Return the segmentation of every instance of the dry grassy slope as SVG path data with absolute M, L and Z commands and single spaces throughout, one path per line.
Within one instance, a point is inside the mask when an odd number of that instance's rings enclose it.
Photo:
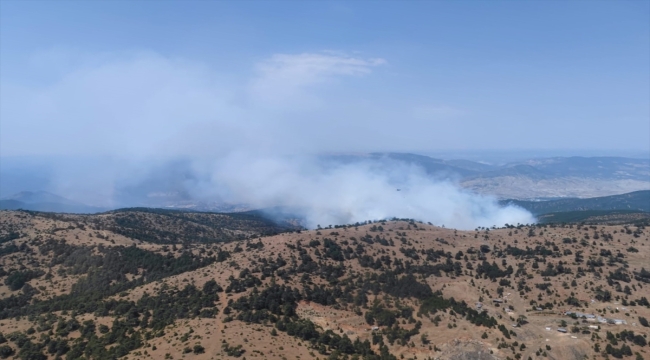
M 469 260 L 460 259 L 464 275 L 456 277 L 442 273 L 442 277 L 430 276 L 423 279 L 434 290 L 441 290 L 445 297 L 467 302 L 472 306 L 482 298 L 485 310 L 517 335 L 505 343 L 517 342 L 516 352 L 524 358 L 542 358 L 535 353 L 542 348 L 548 359 L 568 359 L 601 358 L 593 349 L 595 342 L 605 349 L 605 331 L 619 332 L 625 329 L 647 336 L 650 330 L 637 324 L 639 315 L 650 319 L 650 308 L 628 305 L 624 311 L 622 301 L 625 295 L 608 284 L 606 275 L 622 265 L 609 266 L 606 260 L 600 279 L 588 272 L 576 280 L 577 267 L 587 268 L 585 261 L 600 257 L 601 250 L 622 253 L 629 272 L 650 269 L 650 245 L 647 228 L 634 236 L 623 226 L 577 226 L 536 228 L 532 237 L 529 228 L 459 231 L 403 221 L 381 223 L 383 231 L 370 231 L 379 224 L 277 235 L 259 239 L 265 246 L 260 249 L 248 249 L 240 242 L 217 245 L 209 244 L 193 244 L 187 247 L 196 254 L 219 249 L 232 253 L 226 261 L 143 285 L 113 297 L 117 299 L 138 300 L 144 293 L 156 294 L 164 285 L 181 288 L 188 284 L 202 285 L 213 278 L 226 289 L 230 276 L 238 277 L 242 269 L 255 270 L 261 259 L 282 257 L 291 265 L 293 258 L 300 264 L 297 243 L 315 260 L 335 265 L 340 262 L 323 257 L 323 246 L 309 247 L 310 240 L 332 239 L 343 248 L 363 244 L 366 254 L 375 257 L 385 256 L 424 265 L 426 256 L 419 253 L 419 261 L 408 257 L 399 248 L 414 248 L 419 252 L 431 249 L 455 254 L 460 250 Z M 326 358 L 305 342 L 281 332 L 272 337 L 272 325 L 248 324 L 236 320 L 225 323 L 223 310 L 229 302 L 249 293 L 250 289 L 243 293 L 220 293 L 219 314 L 213 319 L 201 318 L 178 320 L 166 329 L 164 336 L 145 341 L 145 346 L 130 353 L 127 358 L 182 358 L 212 359 L 227 357 L 222 349 L 222 342 L 243 346 L 245 358 L 293 359 Z M 390 345 L 390 352 L 398 357 L 455 359 L 472 358 L 515 358 L 515 352 L 509 348 L 498 348 L 504 337 L 500 330 L 476 326 L 449 312 L 438 313 L 441 319 L 437 326 L 432 320 L 434 316 L 417 317 L 418 299 L 401 299 L 401 303 L 415 308 L 414 317 L 423 323 L 419 333 L 411 338 L 408 346 Z M 0 258 L 2 269 L 44 267 L 48 262 L 38 252 L 39 239 L 46 237 L 64 239 L 71 244 L 94 246 L 136 245 L 151 251 L 167 254 L 162 245 L 148 244 L 106 231 L 97 237 L 98 230 L 90 226 L 79 229 L 80 220 L 74 216 L 57 219 L 49 219 L 18 212 L 0 212 L 0 227 L 3 233 L 17 230 L 25 236 L 7 243 L 26 244 L 34 251 L 15 253 Z M 351 305 L 327 306 L 301 300 L 297 309 L 298 316 L 309 319 L 324 330 L 330 329 L 353 340 L 371 339 L 370 327 Z M 492 251 L 486 254 L 488 263 L 496 262 L 503 270 L 503 262 L 516 270 L 521 266 L 531 277 L 525 281 L 531 291 L 517 292 L 516 284 L 522 277 L 509 276 L 512 287 L 504 286 L 504 306 L 495 307 L 490 300 L 497 297 L 498 281 L 471 276 L 479 264 L 478 253 L 470 254 L 470 248 L 479 249 L 481 245 L 488 245 Z M 548 256 L 546 261 L 556 264 L 562 260 L 573 273 L 543 278 L 540 273 L 546 266 L 541 262 L 538 270 L 533 268 L 534 260 L 505 255 L 496 259 L 497 254 L 508 246 L 530 248 L 550 242 L 558 247 L 556 255 L 571 249 L 572 255 Z M 594 341 L 591 334 L 562 334 L 555 330 L 563 319 L 571 326 L 577 322 L 561 314 L 567 310 L 576 310 L 627 320 L 627 325 L 602 325 L 602 330 L 594 331 L 602 339 Z M 77 278 L 59 276 L 54 268 L 50 279 L 38 278 L 28 282 L 40 290 L 39 300 L 68 291 Z M 0 331 L 5 334 L 33 326 L 27 318 L 0 320 Z M 378 272 L 367 267 L 361 267 L 358 260 L 353 258 L 342 262 L 347 271 L 340 281 L 355 274 Z M 627 301 L 650 296 L 650 285 L 633 280 L 622 285 L 635 285 Z M 613 294 L 611 302 L 591 302 L 599 285 Z M 394 245 L 368 244 L 359 240 L 367 234 L 393 240 Z M 304 284 L 300 274 L 285 280 L 277 276 L 273 281 L 302 289 Z M 553 310 L 535 312 L 529 301 L 539 299 L 554 304 Z M 183 349 L 200 343 L 205 349 L 205 354 L 183 354 Z M 565 303 L 570 294 L 589 305 L 575 308 Z M 650 358 L 650 348 L 631 345 L 633 352 L 639 352 L 643 358 Z M 518 328 L 511 328 L 518 315 L 526 315 L 528 323 Z M 395 299 L 379 292 L 376 298 L 387 304 L 395 304 Z M 308 281 L 327 286 L 327 280 L 313 274 Z M 551 283 L 550 293 L 537 289 L 534 284 Z M 575 263 L 575 251 L 583 251 L 584 263 Z M 4 284 L 0 291 L 2 299 L 12 294 Z M 426 334 L 431 344 L 422 344 L 421 334 Z M 563 238 L 576 238 L 578 242 L 564 243 Z M 110 326 L 110 317 L 97 321 Z M 265 278 L 260 289 L 269 284 L 271 278 Z M 412 329 L 414 324 L 399 324 L 403 328 Z M 513 313 L 505 313 L 506 306 L 513 306 Z M 372 304 L 375 296 L 370 292 L 368 304 Z M 234 252 L 237 246 L 244 247 L 242 252 Z M 626 251 L 632 245 L 638 252 Z M 596 323 L 577 323 L 582 327 Z M 191 330 L 186 340 L 181 338 Z M 584 238 L 587 245 L 579 244 Z M 576 286 L 570 285 L 575 278 Z
M 100 214 L 90 215 L 62 214 L 14 211 L 0 211 L 6 228 L 23 229 L 28 232 L 39 231 L 38 234 L 46 235 L 65 234 L 68 227 L 89 230 L 86 234 L 105 236 L 111 232 L 129 237 L 133 240 L 152 243 L 179 243 L 184 241 L 203 242 L 228 241 L 235 240 L 253 235 L 278 233 L 282 229 L 269 221 L 255 215 L 243 213 L 227 214 L 172 211 L 173 210 L 125 209 Z M 34 229 L 31 225 L 39 226 Z

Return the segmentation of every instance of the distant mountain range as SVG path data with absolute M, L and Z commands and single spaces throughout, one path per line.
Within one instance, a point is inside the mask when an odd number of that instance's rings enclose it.
M 604 210 L 612 209 L 649 211 L 648 191 L 650 187 L 650 159 L 643 159 L 616 157 L 561 157 L 534 159 L 502 164 L 491 164 L 463 159 L 445 160 L 422 155 L 406 153 L 370 153 L 364 154 L 329 155 L 319 157 L 319 166 L 326 168 L 341 165 L 369 164 L 380 171 L 389 171 L 401 164 L 413 165 L 422 169 L 428 177 L 439 180 L 452 181 L 473 192 L 491 196 L 521 206 L 537 215 L 557 211 Z M 136 206 L 190 210 L 227 212 L 253 210 L 246 204 L 227 204 L 217 199 L 201 198 L 192 186 L 203 181 L 200 174 L 185 162 L 171 162 L 134 182 L 116 186 L 114 202 L 120 207 Z M 105 211 L 110 209 L 76 202 L 45 191 L 25 191 L 0 199 L 0 209 L 22 209 L 40 211 L 79 213 L 92 213 Z
M 650 190 L 645 190 L 625 194 L 584 199 L 572 198 L 553 200 L 529 201 L 512 199 L 499 201 L 502 206 L 511 205 L 516 205 L 529 211 L 538 218 L 540 222 L 572 222 L 588 220 L 593 218 L 618 216 L 624 222 L 639 216 L 644 219 L 650 218 Z M 83 214 L 105 212 L 113 209 L 94 207 L 78 203 L 54 194 L 43 191 L 35 192 L 22 192 L 0 200 L 0 210 L 24 210 L 48 212 L 75 213 Z M 285 224 L 298 225 L 299 219 L 298 211 L 280 207 L 256 210 L 250 210 L 242 207 L 240 211 L 270 219 L 279 224 Z M 159 210 L 151 209 L 151 211 L 163 211 L 186 210 L 192 212 L 208 211 L 233 212 L 230 210 L 210 209 L 202 207 L 169 207 Z M 142 207 L 142 211 L 149 211 Z
M 442 174 L 446 173 L 459 175 L 465 180 L 476 178 L 492 178 L 506 176 L 524 176 L 536 179 L 544 179 L 562 177 L 577 177 L 606 179 L 650 181 L 650 159 L 641 159 L 617 157 L 561 157 L 534 159 L 498 165 L 484 163 L 468 160 L 443 160 L 421 155 L 406 153 L 371 153 L 368 157 L 354 156 L 356 160 L 370 159 L 375 160 L 394 160 L 420 166 L 430 174 Z M 353 160 L 349 156 L 348 161 Z
M 484 163 L 467 160 L 443 160 L 420 155 L 399 153 L 374 153 L 367 156 L 356 156 L 357 161 L 370 160 L 384 163 L 390 167 L 395 161 L 420 166 L 430 176 L 443 179 L 453 179 L 463 187 L 478 193 L 496 196 L 501 199 L 516 199 L 523 200 L 569 198 L 587 198 L 620 194 L 643 190 L 650 190 L 650 159 L 641 159 L 617 157 L 560 157 L 528 160 L 498 165 Z M 346 162 L 354 162 L 349 156 Z
M 23 191 L 2 199 L 0 199 L 0 210 L 19 210 L 17 209 L 27 210 L 49 212 L 78 213 L 93 213 L 102 212 L 109 209 L 90 206 L 70 200 L 60 196 L 44 191 Z

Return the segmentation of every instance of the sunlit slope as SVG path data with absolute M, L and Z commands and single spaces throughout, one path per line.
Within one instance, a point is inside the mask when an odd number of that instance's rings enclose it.
M 160 214 L 136 211 L 102 215 L 98 218 L 21 212 L 0 212 L 1 332 L 6 342 L 0 345 L 0 352 L 24 358 L 149 358 L 301 358 L 396 359 L 400 358 L 483 359 L 529 358 L 569 359 L 600 358 L 638 353 L 639 359 L 648 357 L 646 318 L 650 320 L 650 270 L 647 261 L 650 252 L 647 225 L 546 225 L 463 231 L 441 228 L 408 220 L 390 221 L 263 236 L 241 225 L 222 229 L 223 233 L 241 232 L 217 242 L 195 241 L 208 237 L 193 235 L 200 229 L 212 229 L 199 218 L 159 218 Z M 125 216 L 133 221 L 120 229 L 120 216 Z M 139 234 L 152 234 L 152 243 Z M 131 237 L 136 222 L 139 230 Z

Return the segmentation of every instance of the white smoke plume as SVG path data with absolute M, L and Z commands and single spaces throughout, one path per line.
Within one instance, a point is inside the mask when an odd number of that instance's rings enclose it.
M 353 85 L 389 65 L 385 59 L 355 57 L 333 53 L 275 54 L 253 66 L 250 75 L 239 79 L 229 78 L 203 64 L 146 53 L 131 55 L 93 57 L 81 66 L 56 69 L 53 82 L 43 85 L 2 83 L 3 105 L 1 111 L 0 149 L 3 154 L 41 156 L 53 154 L 65 155 L 65 166 L 47 166 L 49 190 L 91 205 L 118 206 L 138 206 L 148 193 L 180 192 L 189 200 L 217 199 L 224 202 L 262 208 L 281 206 L 301 211 L 308 227 L 335 225 L 390 218 L 412 218 L 450 227 L 468 229 L 473 227 L 534 222 L 534 218 L 523 209 L 499 206 L 495 199 L 470 193 L 461 189 L 450 180 L 435 179 L 418 167 L 395 162 L 383 167 L 371 161 L 323 162 L 316 156 L 295 156 L 299 154 L 340 153 L 423 149 L 431 143 L 430 134 L 465 112 L 443 106 L 427 107 L 427 111 L 408 117 L 414 111 L 381 106 L 381 101 L 357 96 Z M 347 79 L 352 83 L 351 90 L 341 84 Z
M 506 224 L 531 223 L 535 220 L 528 211 L 512 206 L 500 207 L 494 198 L 482 196 L 463 190 L 449 180 L 434 180 L 419 167 L 393 161 L 389 169 L 383 168 L 370 161 L 324 166 L 318 166 L 316 160 L 304 158 L 252 157 L 241 155 L 234 155 L 220 161 L 212 174 L 214 182 L 227 191 L 222 196 L 233 202 L 244 202 L 259 208 L 282 206 L 301 210 L 307 227 L 315 228 L 319 225 L 324 226 L 393 218 L 411 218 L 459 229 L 470 229 L 480 226 L 502 226 Z

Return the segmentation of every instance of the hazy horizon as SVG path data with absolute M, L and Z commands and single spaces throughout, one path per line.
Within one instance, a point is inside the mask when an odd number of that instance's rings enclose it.
M 115 177 L 114 168 L 115 164 L 132 163 L 129 167 L 134 168 L 142 166 L 150 170 L 162 164 L 169 164 L 191 162 L 198 158 L 184 157 L 169 158 L 163 157 L 133 160 L 126 157 L 112 156 L 32 155 L 0 157 L 0 175 L 4 175 L 5 181 L 0 181 L 0 199 L 8 197 L 22 191 L 46 191 L 69 198 L 69 194 L 65 190 L 55 184 L 69 180 L 74 188 L 80 181 L 71 181 L 70 178 L 76 176 L 87 177 L 79 172 L 84 170 L 101 172 L 103 166 L 112 180 L 107 183 L 99 183 L 109 188 L 114 188 L 115 184 L 111 182 Z M 504 166 L 526 160 L 559 157 L 615 157 L 650 160 L 650 153 L 621 151 L 617 152 L 593 150 L 528 150 L 506 151 L 494 150 L 472 151 L 446 151 L 438 150 L 426 152 L 400 152 L 406 154 L 415 154 L 442 160 L 466 160 L 498 166 Z M 330 154 L 336 155 L 355 154 L 368 154 L 371 152 L 362 152 L 348 153 L 338 152 Z M 170 170 L 165 176 L 174 175 Z M 90 201 L 90 205 L 99 205 L 93 201 Z M 75 198 L 81 202 L 87 202 L 80 198 Z M 127 167 L 119 167 L 124 171 Z
M 310 209 L 306 216 L 354 220 L 367 215 L 447 219 L 451 216 L 468 217 L 459 223 L 501 218 L 492 194 L 475 195 L 460 187 L 455 178 L 437 179 L 416 166 L 377 169 L 375 164 L 320 166 L 314 159 L 323 153 L 405 152 L 502 164 L 546 154 L 650 156 L 650 2 L 413 2 L 409 3 L 291 2 L 87 2 L 3 1 L 0 5 L 0 165 L 5 181 L 28 188 L 44 184 L 58 193 L 93 204 L 122 202 L 125 197 L 146 194 L 146 184 L 158 181 L 162 188 L 181 188 L 191 197 L 250 203 L 256 206 L 289 205 Z M 409 184 L 414 193 L 388 199 L 383 195 L 400 183 Z M 616 189 L 640 188 L 635 184 L 616 184 Z M 430 197 L 420 205 L 419 193 Z

